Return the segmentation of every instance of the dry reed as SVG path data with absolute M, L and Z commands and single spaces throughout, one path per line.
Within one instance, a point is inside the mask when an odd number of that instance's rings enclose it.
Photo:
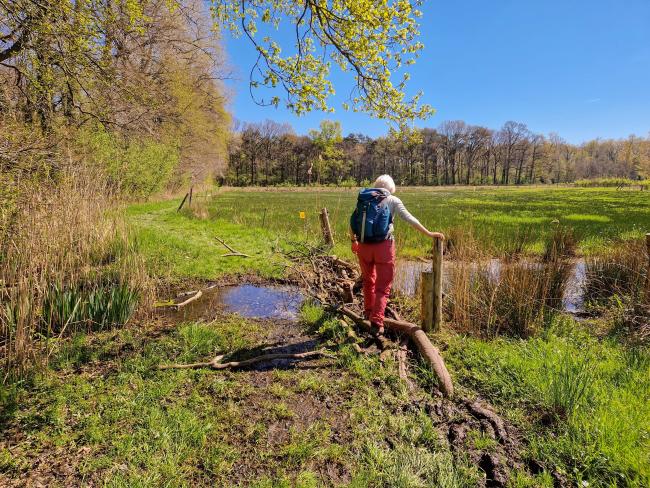
M 142 263 L 134 251 L 124 225 L 115 209 L 115 202 L 101 176 L 85 170 L 58 170 L 56 177 L 42 181 L 16 184 L 13 190 L 20 196 L 20 200 L 0 230 L 4 231 L 0 261 L 0 365 L 6 376 L 23 374 L 30 366 L 46 359 L 55 342 L 51 340 L 79 328 L 92 326 L 97 317 L 106 317 L 106 310 L 122 307 L 121 322 L 125 322 L 133 311 L 136 299 L 147 300 L 149 287 Z M 115 287 L 128 287 L 129 294 L 115 295 Z M 73 294 L 72 303 L 67 312 L 62 303 Z
M 572 268 L 569 258 L 574 249 L 572 233 L 559 229 L 550 237 L 543 261 L 536 261 L 509 254 L 505 260 L 492 259 L 477 240 L 472 237 L 471 231 L 466 231 L 461 237 L 457 236 L 450 257 L 454 259 L 446 266 L 449 272 L 449 286 L 445 303 L 446 320 L 459 330 L 491 338 L 498 334 L 508 334 L 523 337 L 534 335 L 556 314 L 562 309 L 564 290 Z

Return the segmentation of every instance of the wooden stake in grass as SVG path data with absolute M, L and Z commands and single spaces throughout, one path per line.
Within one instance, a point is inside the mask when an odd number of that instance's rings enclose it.
M 334 246 L 334 242 L 328 213 L 327 208 L 324 207 L 321 211 L 320 215 L 321 227 L 324 240 L 328 246 L 332 247 Z
M 189 196 L 189 193 L 186 193 L 178 208 L 177 207 L 177 212 L 181 210 Z
M 424 330 L 437 332 L 440 330 L 442 322 L 442 285 L 443 263 L 443 241 L 439 238 L 435 238 L 433 248 L 433 263 L 432 272 L 423 272 L 421 281 L 422 291 L 421 310 L 422 324 Z
M 648 266 L 646 270 L 645 279 L 645 285 L 644 300 L 646 305 L 650 305 L 650 233 L 645 235 L 645 241 L 646 251 L 648 255 Z

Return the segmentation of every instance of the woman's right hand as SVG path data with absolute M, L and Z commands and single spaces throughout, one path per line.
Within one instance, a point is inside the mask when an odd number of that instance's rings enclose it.
M 445 237 L 443 233 L 439 232 L 429 232 L 429 237 L 433 238 L 437 238 L 443 240 L 445 240 Z
M 357 254 L 359 249 L 359 243 L 357 240 L 353 240 L 351 245 L 351 249 L 354 254 Z

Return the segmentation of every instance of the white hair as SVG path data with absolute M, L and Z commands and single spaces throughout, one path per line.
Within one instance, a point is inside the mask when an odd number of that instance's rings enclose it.
M 378 177 L 373 184 L 373 188 L 382 188 L 388 190 L 392 194 L 394 194 L 396 190 L 396 186 L 392 177 L 387 174 L 385 174 Z

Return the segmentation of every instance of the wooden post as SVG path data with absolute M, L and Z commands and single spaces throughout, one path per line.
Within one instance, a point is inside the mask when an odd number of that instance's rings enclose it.
M 433 257 L 433 296 L 434 308 L 433 327 L 434 331 L 439 331 L 442 324 L 442 287 L 443 265 L 443 240 L 439 238 L 435 238 L 434 242 Z
M 437 237 L 434 241 L 433 252 L 433 267 L 432 272 L 423 272 L 421 279 L 421 307 L 422 326 L 425 331 L 432 331 L 436 332 L 440 330 L 442 322 L 442 285 L 443 263 L 443 241 Z
M 646 305 L 650 305 L 650 233 L 647 233 L 645 237 L 646 237 L 646 249 L 648 257 L 648 264 L 646 272 L 646 278 L 644 296 L 644 300 Z
M 181 210 L 189 196 L 189 192 L 188 194 L 187 192 L 183 199 L 177 210 L 177 212 Z
M 321 226 L 323 237 L 327 245 L 334 246 L 334 242 L 331 228 L 327 208 L 322 208 L 320 215 Z
M 421 312 L 422 328 L 427 332 L 433 329 L 433 284 L 433 273 L 426 271 L 421 273 Z
M 190 187 L 189 196 L 189 200 L 188 204 L 190 207 L 192 203 L 193 193 L 193 186 Z

